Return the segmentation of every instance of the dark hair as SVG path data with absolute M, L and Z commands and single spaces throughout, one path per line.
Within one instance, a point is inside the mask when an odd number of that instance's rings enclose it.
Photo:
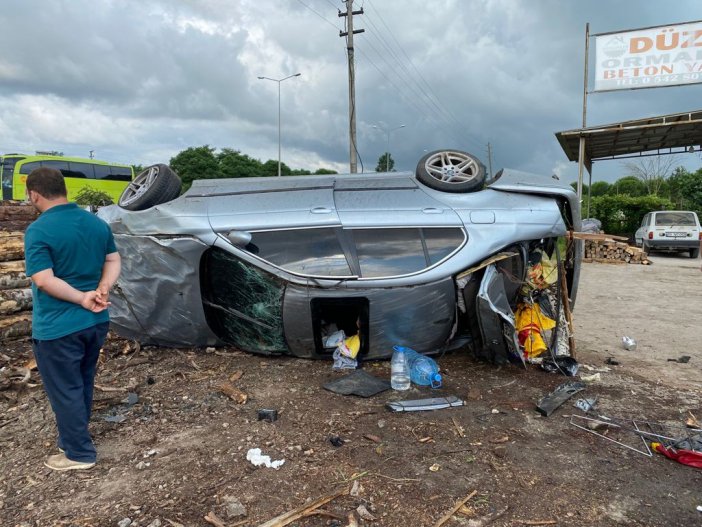
M 33 170 L 28 176 L 26 182 L 26 187 L 27 191 L 34 191 L 38 193 L 46 199 L 53 199 L 67 196 L 67 191 L 63 175 L 59 170 L 47 167 L 43 167 Z

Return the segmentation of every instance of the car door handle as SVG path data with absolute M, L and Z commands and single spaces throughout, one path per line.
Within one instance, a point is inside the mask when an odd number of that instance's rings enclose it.
M 315 207 L 311 209 L 310 208 L 310 212 L 314 214 L 328 214 L 332 212 L 332 209 L 331 209 L 327 207 Z
M 428 214 L 439 214 L 443 213 L 443 210 L 439 208 L 433 207 L 427 207 L 422 210 L 423 213 Z

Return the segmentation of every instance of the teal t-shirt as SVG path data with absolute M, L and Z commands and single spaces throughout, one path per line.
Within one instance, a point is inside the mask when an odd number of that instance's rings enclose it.
M 55 276 L 63 280 L 76 289 L 84 292 L 95 290 L 101 277 L 106 256 L 117 251 L 112 233 L 108 225 L 94 215 L 79 208 L 74 202 L 55 206 L 43 212 L 38 219 L 29 226 L 25 234 L 26 275 L 31 276 L 41 271 L 51 268 Z M 53 340 L 109 320 L 108 310 L 97 313 L 90 312 L 79 305 L 52 297 L 32 284 L 33 302 L 32 337 L 38 340 Z

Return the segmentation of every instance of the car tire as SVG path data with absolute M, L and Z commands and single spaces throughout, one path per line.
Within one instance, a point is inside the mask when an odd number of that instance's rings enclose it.
M 689 254 L 691 258 L 696 259 L 698 258 L 700 253 L 700 249 L 698 248 L 694 248 L 696 249 L 691 249 L 689 250 Z
M 152 207 L 172 200 L 179 196 L 181 188 L 181 180 L 171 168 L 164 164 L 155 164 L 146 168 L 133 179 L 122 193 L 117 204 L 124 209 L 134 211 L 145 210 Z
M 457 193 L 464 193 L 473 192 L 482 188 L 485 182 L 486 174 L 484 165 L 473 155 L 459 150 L 438 150 L 425 154 L 417 164 L 415 175 L 420 182 L 433 189 L 446 192 Z

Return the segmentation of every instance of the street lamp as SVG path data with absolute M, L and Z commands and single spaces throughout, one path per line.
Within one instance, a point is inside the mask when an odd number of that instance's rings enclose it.
M 278 177 L 282 176 L 281 175 L 281 96 L 280 85 L 283 81 L 293 77 L 297 77 L 301 75 L 301 73 L 297 73 L 280 79 L 276 79 L 263 76 L 258 76 L 258 80 L 269 80 L 278 83 Z
M 375 125 L 371 126 L 374 128 L 382 131 L 386 133 L 387 140 L 386 161 L 386 172 L 389 172 L 390 147 L 390 136 L 391 132 L 398 130 L 405 127 L 404 124 L 391 129 L 385 129 L 379 126 Z

